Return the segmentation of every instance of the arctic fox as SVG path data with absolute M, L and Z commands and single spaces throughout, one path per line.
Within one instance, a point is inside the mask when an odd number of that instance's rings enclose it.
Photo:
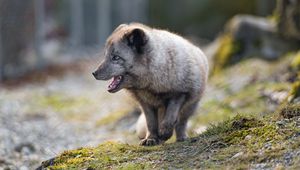
M 140 144 L 148 146 L 160 144 L 170 138 L 175 130 L 177 141 L 182 141 L 187 138 L 186 129 L 188 119 L 195 111 L 204 91 L 206 84 L 209 70 L 207 58 L 199 48 L 180 36 L 164 30 L 155 29 L 138 23 L 132 23 L 128 25 L 124 24 L 118 26 L 107 40 L 105 47 L 104 60 L 93 74 L 97 80 L 106 80 L 113 79 L 108 88 L 109 93 L 114 93 L 122 89 L 128 90 L 139 103 L 146 121 L 145 134 L 140 133 L 139 135 L 142 139 Z M 140 128 L 138 132 L 144 132 Z

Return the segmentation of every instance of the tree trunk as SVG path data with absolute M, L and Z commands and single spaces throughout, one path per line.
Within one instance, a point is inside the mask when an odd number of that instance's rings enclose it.
M 29 45 L 28 40 L 33 37 L 33 19 L 30 17 L 33 6 L 32 4 L 32 0 L 0 0 L 0 23 L 1 51 L 1 70 L 2 78 L 4 79 L 8 76 L 14 75 L 18 73 L 23 68 L 22 61 L 22 56 L 21 54 L 26 48 Z

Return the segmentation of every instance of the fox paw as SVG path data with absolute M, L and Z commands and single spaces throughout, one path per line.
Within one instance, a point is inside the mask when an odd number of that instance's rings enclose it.
M 170 124 L 162 124 L 162 125 L 159 130 L 159 139 L 160 139 L 164 141 L 168 140 L 173 134 L 173 132 L 174 126 Z
M 177 137 L 176 141 L 179 142 L 183 142 L 187 140 L 188 139 L 187 136 L 180 136 L 182 137 Z
M 154 138 L 148 138 L 144 139 L 140 141 L 140 145 L 145 146 L 151 146 L 158 145 L 159 144 L 159 140 Z

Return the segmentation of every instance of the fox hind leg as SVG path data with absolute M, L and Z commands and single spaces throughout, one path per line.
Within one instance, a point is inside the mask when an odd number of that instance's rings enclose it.
M 176 140 L 177 141 L 183 141 L 187 139 L 186 129 L 187 125 L 188 119 L 195 111 L 198 105 L 198 102 L 191 104 L 187 106 L 184 106 L 180 112 L 178 116 L 178 118 L 175 126 Z

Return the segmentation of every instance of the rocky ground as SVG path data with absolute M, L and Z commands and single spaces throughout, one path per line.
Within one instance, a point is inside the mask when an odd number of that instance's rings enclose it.
M 92 78 L 91 73 L 95 65 L 90 62 L 82 62 L 82 63 L 70 66 L 66 69 L 62 70 L 58 67 L 55 74 L 47 72 L 34 75 L 33 79 L 10 82 L 1 86 L 0 91 L 0 169 L 35 169 L 42 161 L 52 157 L 67 149 L 73 149 L 85 146 L 95 146 L 100 143 L 107 140 L 114 140 L 126 142 L 132 142 L 131 136 L 126 134 L 130 133 L 134 127 L 132 126 L 133 122 L 129 117 L 125 123 L 121 124 L 117 131 L 109 125 L 110 121 L 117 119 L 124 113 L 132 112 L 134 107 L 129 97 L 123 92 L 113 95 L 107 94 L 106 87 L 107 83 L 96 81 Z M 120 126 L 125 126 L 126 131 Z

